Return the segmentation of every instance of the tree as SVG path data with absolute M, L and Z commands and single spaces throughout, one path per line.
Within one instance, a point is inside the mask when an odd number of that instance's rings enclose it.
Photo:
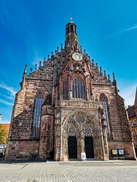
M 7 142 L 8 136 L 8 132 L 5 127 L 1 124 L 0 125 L 0 144 L 6 144 Z

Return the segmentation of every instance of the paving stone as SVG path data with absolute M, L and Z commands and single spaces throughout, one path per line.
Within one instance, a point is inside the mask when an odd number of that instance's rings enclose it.
M 83 162 L 79 161 L 69 161 L 67 162 L 48 162 L 28 163 L 30 162 L 24 163 L 15 163 L 9 164 L 5 162 L 6 163 L 0 163 L 0 182 L 137 182 L 137 161 L 102 161 L 87 161 Z

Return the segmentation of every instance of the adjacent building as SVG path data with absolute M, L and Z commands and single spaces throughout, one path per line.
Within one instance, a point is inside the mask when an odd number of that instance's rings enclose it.
M 42 159 L 53 158 L 54 160 L 65 161 L 71 159 L 77 159 L 82 160 L 86 158 L 91 158 L 103 160 L 114 159 L 135 159 L 135 155 L 134 148 L 129 127 L 123 99 L 118 93 L 117 85 L 114 73 L 113 76 L 113 81 L 110 80 L 110 76 L 103 72 L 101 66 L 99 69 L 97 63 L 95 64 L 93 59 L 91 60 L 89 55 L 82 48 L 79 43 L 77 37 L 76 26 L 71 20 L 66 26 L 65 43 L 47 58 L 49 59 L 44 59 L 43 64 L 40 62 L 39 67 L 35 66 L 35 70 L 30 69 L 30 74 L 27 73 L 27 65 L 25 67 L 20 89 L 16 96 L 12 114 L 11 126 L 10 130 L 8 148 L 6 152 L 6 159 Z
M 136 89 L 135 102 L 133 106 L 130 106 L 126 109 L 128 114 L 129 121 L 129 125 L 131 133 L 131 134 L 133 140 L 136 153 L 137 156 L 137 91 Z

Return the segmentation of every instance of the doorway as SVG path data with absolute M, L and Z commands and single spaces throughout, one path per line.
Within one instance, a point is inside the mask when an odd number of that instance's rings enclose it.
M 94 158 L 94 151 L 93 142 L 93 138 L 89 136 L 86 136 L 85 139 L 85 148 L 86 158 Z
M 77 158 L 77 140 L 75 136 L 69 136 L 68 139 L 68 151 L 69 159 L 73 158 Z

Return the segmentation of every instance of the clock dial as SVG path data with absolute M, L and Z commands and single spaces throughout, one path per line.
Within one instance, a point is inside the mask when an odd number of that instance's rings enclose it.
M 82 60 L 83 56 L 82 54 L 78 53 L 73 53 L 72 56 L 73 59 L 77 61 L 78 61 Z

